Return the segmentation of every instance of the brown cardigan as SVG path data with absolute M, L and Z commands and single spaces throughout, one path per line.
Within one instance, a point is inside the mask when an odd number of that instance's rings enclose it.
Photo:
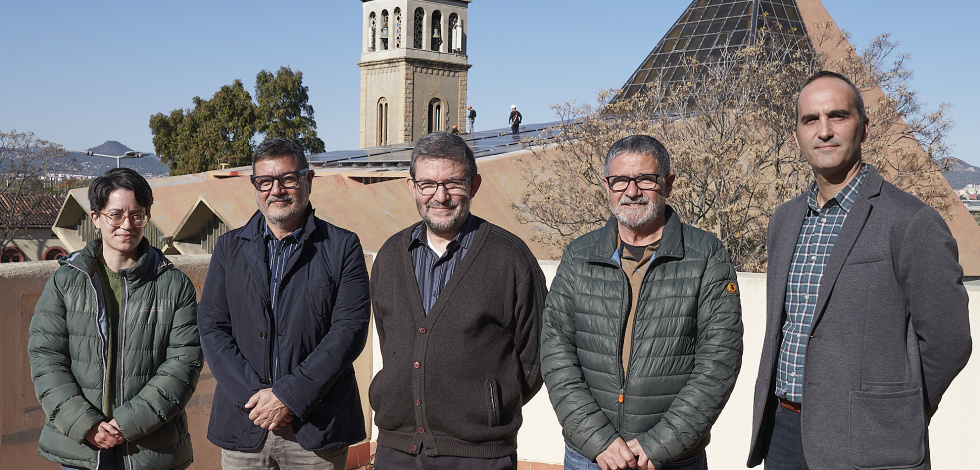
M 516 452 L 516 436 L 522 422 L 521 408 L 540 388 L 539 344 L 540 321 L 547 291 L 545 278 L 535 258 L 522 240 L 499 227 L 477 218 L 479 226 L 473 245 L 456 268 L 428 316 L 424 315 L 409 248 L 413 226 L 394 235 L 381 247 L 373 266 L 370 291 L 384 365 L 370 386 L 370 399 L 379 431 L 378 444 L 415 455 L 424 447 L 427 454 L 485 458 L 505 457 Z

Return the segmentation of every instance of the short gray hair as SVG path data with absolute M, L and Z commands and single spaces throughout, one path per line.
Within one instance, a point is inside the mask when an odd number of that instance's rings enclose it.
M 607 152 L 604 164 L 604 176 L 608 177 L 612 161 L 621 154 L 630 153 L 656 158 L 658 165 L 658 171 L 663 175 L 671 174 L 670 157 L 669 153 L 662 143 L 653 137 L 646 135 L 632 135 L 623 138 L 614 143 Z

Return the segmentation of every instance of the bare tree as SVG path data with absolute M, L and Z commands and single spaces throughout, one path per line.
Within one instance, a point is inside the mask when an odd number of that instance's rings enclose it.
M 687 61 L 686 79 L 668 84 L 654 83 L 628 99 L 612 99 L 617 91 L 602 92 L 595 106 L 568 103 L 554 107 L 561 122 L 541 138 L 525 142 L 533 152 L 524 161 L 529 189 L 514 206 L 522 220 L 540 228 L 537 240 L 562 248 L 571 240 L 602 225 L 609 217 L 608 201 L 601 184 L 605 151 L 618 139 L 631 134 L 648 134 L 660 139 L 672 154 L 672 170 L 678 175 L 669 201 L 685 222 L 715 233 L 730 251 L 738 270 L 764 271 L 766 263 L 765 230 L 776 207 L 808 188 L 812 173 L 797 148 L 793 133 L 796 95 L 807 78 L 821 68 L 839 71 L 855 80 L 867 98 L 877 86 L 888 93 L 867 103 L 872 126 L 864 150 L 865 160 L 876 165 L 892 181 L 943 211 L 944 191 L 934 160 L 943 158 L 948 150 L 943 140 L 950 125 L 942 104 L 937 111 L 925 112 L 908 85 L 910 77 L 903 54 L 892 60 L 897 46 L 882 34 L 859 53 L 847 48 L 835 58 L 817 52 L 848 44 L 845 36 L 832 34 L 828 26 L 811 33 L 815 51 L 803 46 L 791 35 L 763 30 L 754 45 L 729 49 L 707 62 Z
M 31 132 L 21 133 L 13 130 L 9 132 L 0 132 L 0 200 L 2 200 L 0 216 L 0 250 L 6 247 L 17 234 L 26 220 L 42 201 L 42 196 L 48 193 L 45 181 L 49 180 L 56 174 L 72 168 L 72 160 L 68 151 L 58 144 L 39 139 Z

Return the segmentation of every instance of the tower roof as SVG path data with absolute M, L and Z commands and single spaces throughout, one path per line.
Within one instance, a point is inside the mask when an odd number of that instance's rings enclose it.
M 773 34 L 788 35 L 798 39 L 797 43 L 812 50 L 801 14 L 796 0 L 693 0 L 679 18 L 641 64 L 622 88 L 620 97 L 628 98 L 643 89 L 645 85 L 659 80 L 665 83 L 683 80 L 687 72 L 685 65 L 686 59 L 692 57 L 702 62 L 712 58 L 721 58 L 725 50 L 735 50 L 755 43 L 761 29 L 768 28 Z

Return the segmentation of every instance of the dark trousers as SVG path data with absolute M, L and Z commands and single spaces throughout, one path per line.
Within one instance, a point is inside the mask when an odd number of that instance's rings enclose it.
M 379 445 L 376 449 L 374 464 L 374 470 L 393 470 L 408 469 L 431 470 L 514 470 L 517 466 L 517 453 L 505 457 L 488 459 L 448 456 L 428 456 L 423 449 L 416 455 L 406 453 Z
M 808 470 L 803 451 L 801 425 L 801 414 L 785 408 L 779 405 L 775 412 L 772 436 L 764 463 L 765 470 Z
M 513 134 L 518 134 L 519 130 L 519 124 L 515 122 L 511 125 L 511 129 Z
M 126 443 L 107 449 L 100 449 L 98 465 L 95 470 L 123 470 L 126 468 L 124 462 L 124 456 L 123 447 Z M 64 465 L 62 467 L 63 470 L 87 470 L 81 467 L 76 467 Z

